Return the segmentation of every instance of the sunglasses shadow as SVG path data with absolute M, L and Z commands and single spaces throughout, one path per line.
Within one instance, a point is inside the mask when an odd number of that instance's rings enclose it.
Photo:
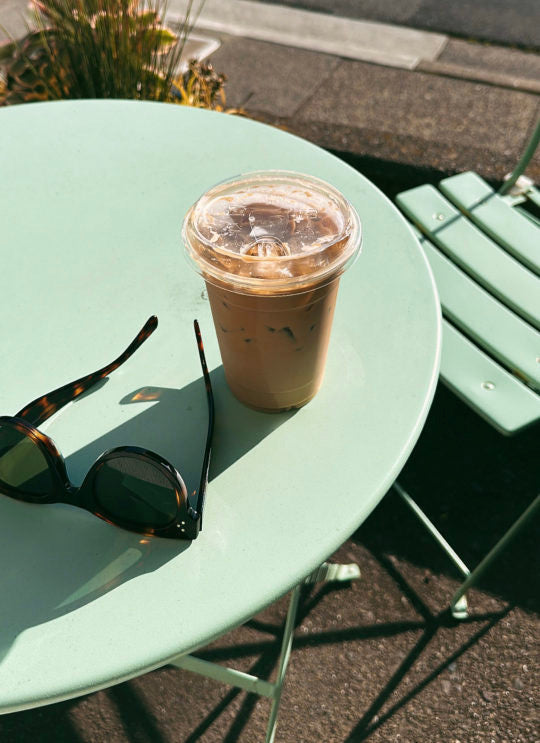
M 140 388 L 122 398 L 119 405 L 140 406 L 143 410 L 65 459 L 71 481 L 75 484 L 80 484 L 94 461 L 104 452 L 117 446 L 134 445 L 154 451 L 174 465 L 181 475 L 191 495 L 198 488 L 206 441 L 208 422 L 208 406 L 203 376 L 180 389 L 149 386 Z M 226 382 L 223 367 L 219 366 L 210 373 L 215 405 L 215 420 L 209 481 L 213 480 L 294 415 L 296 411 L 277 414 L 262 413 L 251 409 L 242 404 L 232 395 Z
M 144 537 L 111 525 L 82 510 L 59 504 L 38 506 L 2 497 L 0 501 L 0 523 L 10 528 L 0 528 L 0 562 L 3 566 L 0 587 L 3 595 L 11 598 L 3 604 L 0 638 L 0 662 L 7 654 L 16 637 L 28 627 L 35 626 L 78 609 L 132 579 L 156 570 L 172 560 L 185 564 L 184 553 L 189 550 L 190 542 Z M 68 474 L 73 484 L 80 485 L 94 462 L 104 451 L 117 446 L 133 445 L 155 451 L 175 466 L 182 476 L 190 494 L 198 488 L 208 424 L 208 410 L 205 388 L 202 377 L 180 389 L 144 386 L 118 401 L 121 406 L 141 406 L 141 411 L 65 458 Z M 237 401 L 229 390 L 221 366 L 210 373 L 215 401 L 215 426 L 210 476 L 210 482 L 294 415 L 294 411 L 282 414 L 265 414 L 249 409 Z M 212 498 L 211 483 L 206 501 Z M 204 529 L 197 539 L 205 540 Z M 48 432 L 55 439 L 52 425 Z

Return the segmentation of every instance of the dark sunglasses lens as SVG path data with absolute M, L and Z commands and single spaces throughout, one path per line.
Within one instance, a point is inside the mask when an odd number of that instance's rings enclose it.
M 5 485 L 31 495 L 45 495 L 49 493 L 52 487 L 52 479 L 48 463 L 39 445 L 28 436 L 16 429 L 5 425 L 0 425 L 0 486 Z
M 122 521 L 128 521 L 137 526 L 151 528 L 166 527 L 176 516 L 178 508 L 176 492 L 173 486 L 166 476 L 159 468 L 144 460 L 130 457 L 116 457 L 100 466 L 94 480 L 94 496 L 103 509 L 103 515 Z

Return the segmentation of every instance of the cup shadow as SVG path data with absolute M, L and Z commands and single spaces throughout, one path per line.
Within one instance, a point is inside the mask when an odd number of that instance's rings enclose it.
M 142 537 L 109 524 L 80 509 L 61 504 L 36 505 L 0 497 L 0 560 L 3 567 L 0 582 L 1 593 L 10 600 L 3 602 L 0 636 L 0 663 L 17 637 L 28 627 L 34 627 L 80 608 L 134 578 L 156 570 L 171 560 L 185 561 L 191 543 L 187 541 Z M 79 485 L 97 457 L 110 448 L 125 445 L 139 446 L 157 452 L 177 468 L 191 494 L 198 487 L 208 426 L 208 410 L 205 388 L 202 377 L 179 389 L 146 386 L 138 389 L 118 401 L 121 406 L 141 405 L 143 410 L 107 432 L 65 458 L 67 470 L 72 484 Z M 282 414 L 265 414 L 249 409 L 236 400 L 229 390 L 221 366 L 210 373 L 215 400 L 216 414 L 210 480 L 214 479 L 294 415 L 294 411 Z M 204 540 L 204 529 L 198 538 Z

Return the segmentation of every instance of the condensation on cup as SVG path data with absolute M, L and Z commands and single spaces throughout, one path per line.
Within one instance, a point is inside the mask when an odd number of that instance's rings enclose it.
M 283 411 L 300 407 L 312 399 L 321 386 L 340 277 L 359 253 L 361 241 L 360 221 L 352 205 L 331 185 L 311 176 L 285 171 L 263 171 L 248 173 L 218 184 L 205 193 L 186 214 L 183 227 L 183 239 L 187 256 L 205 281 L 227 382 L 234 395 L 248 406 L 266 412 Z

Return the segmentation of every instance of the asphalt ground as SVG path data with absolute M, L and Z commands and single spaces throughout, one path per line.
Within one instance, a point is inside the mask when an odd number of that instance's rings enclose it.
M 535 0 L 521 0 L 515 3 L 504 0 L 428 0 L 352 0 L 257 0 L 261 2 L 294 7 L 357 19 L 378 21 L 445 33 L 460 37 L 507 45 L 513 45 L 540 50 L 540 4 Z
M 413 743 L 533 743 L 540 739 L 536 710 L 538 701 L 538 575 L 537 524 L 530 524 L 471 594 L 471 618 L 457 625 L 444 609 L 458 584 L 453 567 L 392 492 L 333 558 L 361 565 L 362 579 L 348 586 L 318 586 L 306 590 L 301 606 L 279 719 L 276 741 L 342 743 L 362 741 Z M 221 48 L 211 57 L 216 68 L 228 74 L 227 102 L 252 116 L 305 137 L 345 158 L 391 196 L 409 186 L 471 167 L 496 183 L 513 167 L 540 111 L 538 93 L 510 83 L 510 79 L 537 82 L 539 57 L 530 53 L 450 39 L 439 56 L 468 71 L 468 77 L 437 71 L 407 70 L 221 33 Z M 473 564 L 496 540 L 538 492 L 538 428 L 509 439 L 501 437 L 444 388 L 439 388 L 423 434 L 400 479 L 462 554 Z M 67 702 L 0 718 L 0 742 L 85 743 L 107 741 L 129 743 L 253 742 L 263 740 L 269 702 L 174 668 L 165 668 L 116 687 Z M 201 652 L 200 656 L 262 675 L 276 673 L 280 625 L 286 609 L 286 598 Z M 540 180 L 540 159 L 536 156 L 529 173 Z

